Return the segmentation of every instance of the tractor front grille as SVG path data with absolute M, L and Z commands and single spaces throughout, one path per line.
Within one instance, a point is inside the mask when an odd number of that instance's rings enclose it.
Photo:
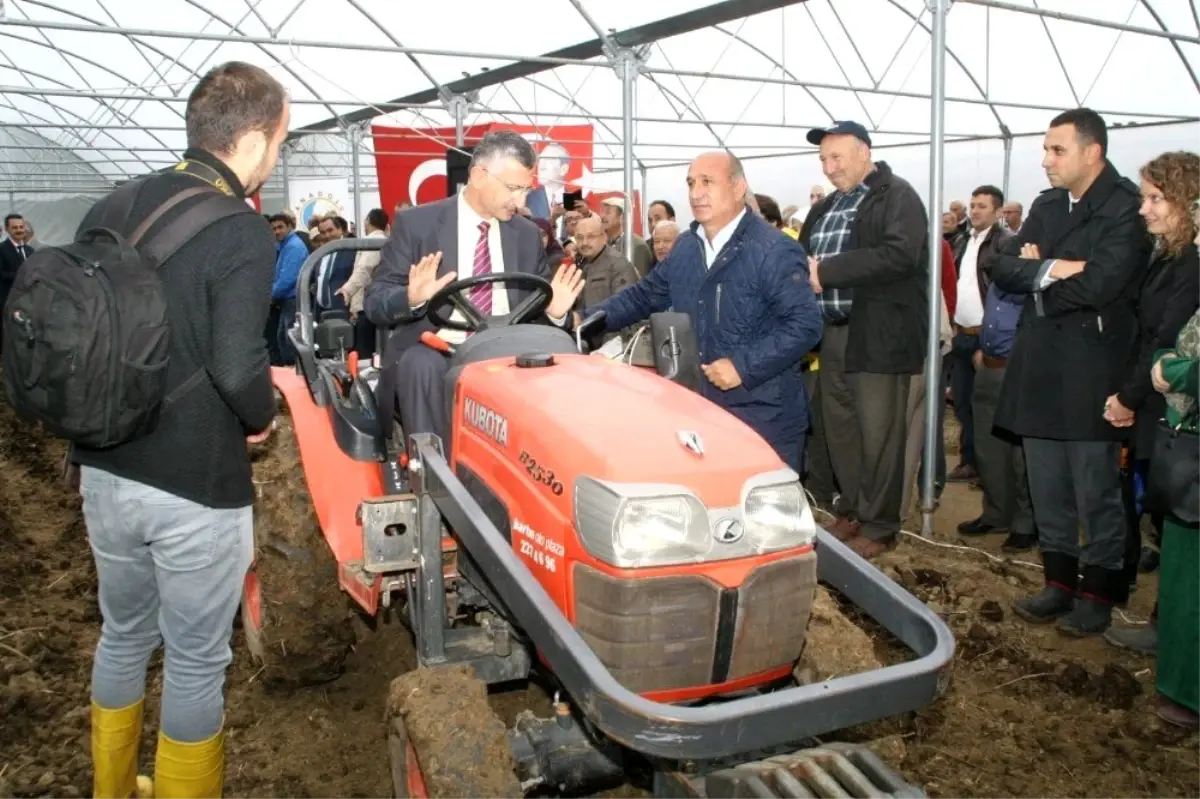
M 638 693 L 689 688 L 721 683 L 792 663 L 801 654 L 816 581 L 816 554 L 809 553 L 764 564 L 751 572 L 739 588 L 725 589 L 701 575 L 676 575 L 660 577 L 614 578 L 580 562 L 574 565 L 575 623 L 579 633 L 621 684 Z

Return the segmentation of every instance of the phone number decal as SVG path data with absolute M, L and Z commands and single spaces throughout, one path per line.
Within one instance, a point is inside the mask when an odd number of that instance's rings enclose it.
M 560 560 L 565 554 L 565 549 L 562 544 L 545 536 L 520 520 L 514 520 L 512 527 L 513 531 L 520 535 L 519 550 L 520 554 L 529 558 L 535 563 L 550 572 L 556 572 Z

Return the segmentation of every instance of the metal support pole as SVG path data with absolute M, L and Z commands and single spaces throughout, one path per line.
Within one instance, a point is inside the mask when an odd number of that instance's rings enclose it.
M 632 50 L 620 50 L 618 60 L 623 91 L 622 104 L 623 150 L 623 189 L 625 197 L 625 210 L 622 216 L 623 220 L 622 240 L 624 257 L 632 263 L 633 259 L 634 169 L 633 141 L 634 137 L 634 108 L 635 86 L 638 66 L 636 56 Z
M 280 159 L 283 201 L 285 210 L 291 210 L 289 171 L 289 164 L 291 151 L 291 147 L 286 144 L 281 149 Z
M 465 130 L 467 117 L 471 110 L 479 101 L 479 92 L 474 90 L 463 94 L 453 94 L 443 88 L 439 93 L 439 99 L 443 108 L 455 121 L 455 147 L 461 150 L 465 147 Z
M 353 185 L 353 205 L 355 229 L 357 234 L 361 236 L 362 226 L 362 202 L 360 160 L 360 153 L 363 130 L 362 125 L 352 125 L 348 132 L 348 142 L 351 149 L 351 161 Z
M 648 170 L 645 163 L 639 161 L 640 183 L 640 189 L 643 206 L 642 210 L 644 215 L 648 210 L 646 203 L 650 203 L 647 186 L 648 182 Z M 647 229 L 648 236 L 653 232 Z M 643 216 L 643 221 L 646 219 Z
M 924 472 L 921 489 L 922 536 L 931 537 L 933 530 L 935 459 L 937 455 L 938 416 L 944 414 L 945 402 L 940 389 L 941 359 L 940 355 L 941 261 L 941 212 L 943 202 L 946 18 L 952 0 L 925 0 L 931 15 L 932 43 L 930 184 L 928 218 L 928 336 L 925 369 L 925 427 L 923 460 Z
M 1013 135 L 1004 127 L 1002 138 L 1003 150 L 1003 159 L 1002 192 L 1007 202 L 1008 199 L 1011 171 L 1011 161 L 1013 142 Z

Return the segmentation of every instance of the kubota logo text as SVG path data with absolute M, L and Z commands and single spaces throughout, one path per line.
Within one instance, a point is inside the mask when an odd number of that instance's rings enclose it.
M 495 441 L 502 447 L 507 447 L 508 441 L 508 422 L 506 418 L 476 401 L 467 397 L 464 401 L 464 419 L 467 423 L 476 428 Z

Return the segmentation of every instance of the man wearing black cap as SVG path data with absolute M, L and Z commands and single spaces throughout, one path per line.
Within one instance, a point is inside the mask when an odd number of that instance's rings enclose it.
M 840 491 L 830 532 L 867 559 L 882 553 L 894 540 L 901 524 L 907 401 L 911 377 L 923 371 L 927 330 L 927 216 L 922 201 L 908 182 L 893 174 L 886 162 L 872 162 L 868 130 L 856 122 L 842 121 L 808 132 L 808 142 L 819 146 L 823 172 L 836 189 L 811 209 L 802 229 L 801 244 L 810 255 L 810 278 L 823 310 L 824 326 L 816 391 L 831 461 Z

